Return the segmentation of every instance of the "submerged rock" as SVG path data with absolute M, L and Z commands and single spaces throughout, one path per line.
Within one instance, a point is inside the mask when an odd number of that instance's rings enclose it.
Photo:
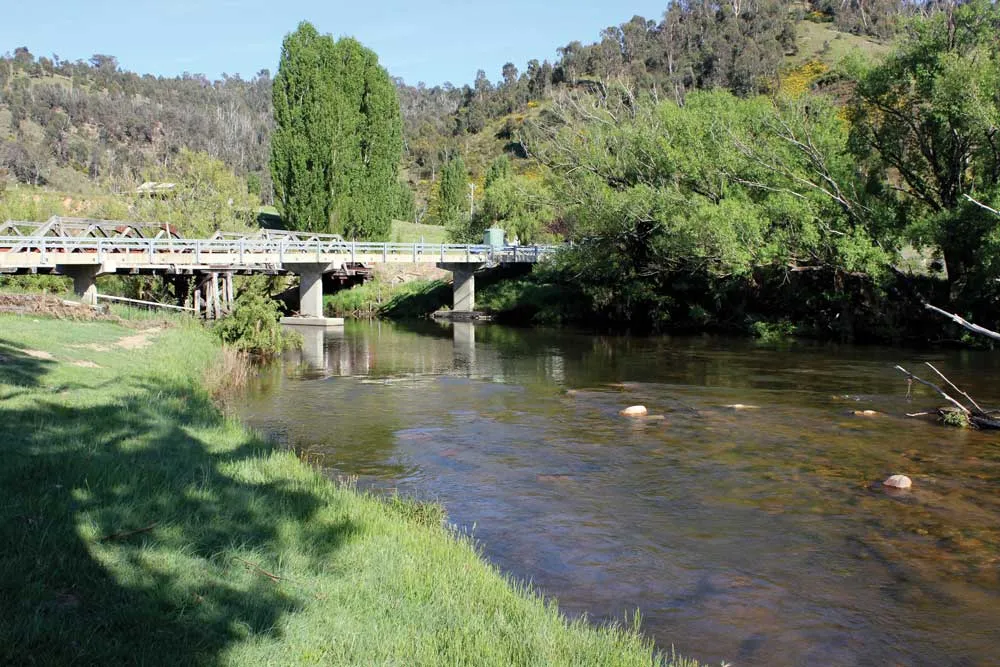
M 912 481 L 909 477 L 899 474 L 889 476 L 883 483 L 884 486 L 897 489 L 909 489 L 912 485 Z
M 858 410 L 853 413 L 856 416 L 865 416 L 867 417 L 878 416 L 881 414 L 874 410 Z
M 620 415 L 628 417 L 642 417 L 647 415 L 649 410 L 644 406 L 631 406 L 620 411 Z

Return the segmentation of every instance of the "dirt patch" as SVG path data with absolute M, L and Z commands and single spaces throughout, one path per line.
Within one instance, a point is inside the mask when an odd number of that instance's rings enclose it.
M 156 327 L 145 329 L 141 333 L 119 339 L 114 345 L 120 349 L 131 350 L 140 349 L 149 346 L 152 342 L 150 338 L 161 331 L 161 328 Z
M 36 359 L 47 360 L 52 360 L 54 359 L 53 355 L 45 351 L 28 349 L 24 349 L 23 352 L 28 356 Z
M 84 349 L 99 352 L 106 352 L 111 351 L 111 348 L 106 346 L 94 343 L 86 344 L 71 345 L 68 347 L 75 349 Z
M 64 300 L 52 295 L 0 294 L 0 312 L 22 315 L 37 315 L 59 319 L 82 320 L 102 320 L 119 321 L 117 317 L 101 309 L 97 309 L 78 303 Z
M 102 368 L 101 366 L 91 361 L 83 360 L 79 360 L 71 363 L 72 365 L 77 367 L 97 369 Z

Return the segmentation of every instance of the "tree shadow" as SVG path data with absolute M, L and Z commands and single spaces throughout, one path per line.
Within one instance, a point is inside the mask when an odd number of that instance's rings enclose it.
M 319 572 L 330 555 L 356 532 L 352 524 L 318 511 L 331 502 L 294 475 L 264 474 L 260 456 L 268 446 L 252 439 L 234 443 L 213 405 L 186 385 L 136 380 L 105 403 L 79 406 L 42 400 L 26 406 L 0 402 L 0 416 L 8 433 L 0 442 L 0 542 L 0 665 L 66 664 L 216 665 L 234 641 L 278 635 L 281 617 L 301 610 L 312 594 L 298 582 L 281 578 L 278 564 L 290 553 L 299 560 L 298 574 Z M 35 387 L 47 367 L 43 360 L 24 361 L 8 343 L 0 352 L 18 362 L 0 380 Z
M 19 387 L 36 387 L 40 385 L 40 378 L 54 366 L 55 361 L 31 356 L 25 352 L 25 348 L 20 345 L 4 339 L 0 339 L 0 384 L 12 385 Z

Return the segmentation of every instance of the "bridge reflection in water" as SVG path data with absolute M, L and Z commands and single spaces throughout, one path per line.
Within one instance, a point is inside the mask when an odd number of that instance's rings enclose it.
M 447 345 L 437 345 L 423 351 L 422 358 L 414 358 L 411 350 L 404 351 L 405 359 L 395 359 L 394 345 L 381 346 L 367 337 L 352 341 L 343 327 L 324 327 L 285 325 L 288 329 L 299 333 L 304 341 L 301 349 L 287 352 L 284 360 L 287 366 L 296 367 L 308 374 L 327 377 L 338 376 L 364 376 L 386 374 L 412 374 L 449 372 L 470 377 L 485 375 L 495 379 L 504 375 L 497 351 L 484 351 L 484 359 L 477 361 L 476 326 L 473 322 L 456 321 L 449 323 L 424 323 L 419 326 L 420 333 L 434 333 L 444 341 L 450 332 L 452 343 L 449 356 Z M 390 334 L 387 327 L 387 335 L 396 337 L 400 334 L 393 328 Z

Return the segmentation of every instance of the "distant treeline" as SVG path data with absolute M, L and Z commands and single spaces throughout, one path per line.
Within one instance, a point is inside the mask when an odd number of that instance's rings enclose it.
M 155 170 L 167 171 L 182 148 L 205 153 L 226 163 L 265 204 L 271 202 L 271 184 L 267 167 L 272 120 L 270 72 L 266 68 L 247 80 L 232 74 L 213 81 L 200 74 L 160 77 L 124 71 L 114 56 L 97 54 L 85 61 L 35 55 L 23 46 L 0 58 L 0 166 L 19 182 L 75 191 L 94 183 L 128 186 L 149 176 Z M 831 21 L 844 30 L 885 38 L 892 35 L 902 14 L 931 11 L 939 3 L 896 0 L 821 0 L 791 5 L 780 0 L 731 0 L 720 2 L 681 0 L 670 4 L 660 22 L 639 17 L 602 31 L 600 41 L 587 45 L 576 40 L 557 49 L 559 56 L 554 62 L 531 60 L 521 72 L 513 63 L 505 64 L 496 83 L 480 70 L 471 85 L 412 86 L 397 80 L 406 137 L 406 164 L 413 179 L 435 179 L 439 168 L 457 151 L 462 136 L 481 132 L 490 122 L 550 96 L 555 89 L 568 86 L 594 86 L 607 79 L 626 75 L 640 87 L 674 99 L 695 88 L 724 88 L 743 96 L 774 90 L 783 56 L 795 49 L 795 23 L 803 19 Z

